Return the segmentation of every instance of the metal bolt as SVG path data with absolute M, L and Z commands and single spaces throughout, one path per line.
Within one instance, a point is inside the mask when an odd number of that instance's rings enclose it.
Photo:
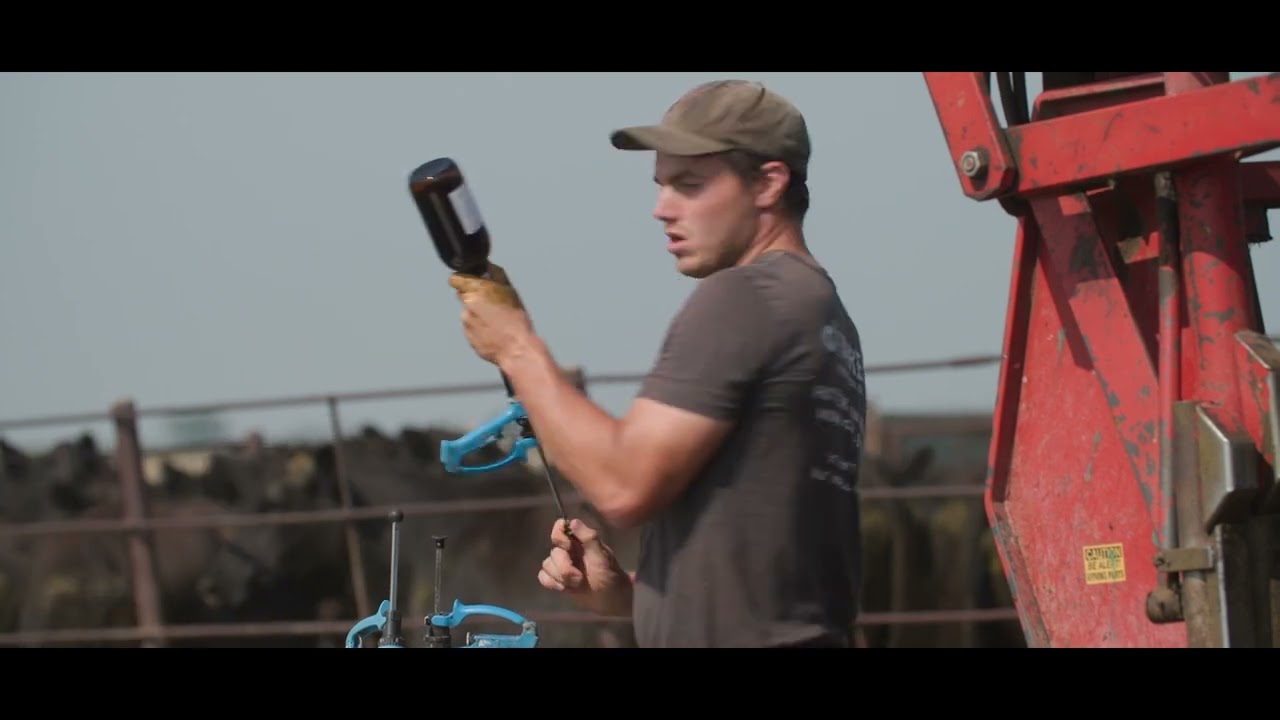
M 983 173 L 986 169 L 987 163 L 985 153 L 980 150 L 971 150 L 963 153 L 960 158 L 959 162 L 959 166 L 961 173 L 968 177 L 973 178 Z

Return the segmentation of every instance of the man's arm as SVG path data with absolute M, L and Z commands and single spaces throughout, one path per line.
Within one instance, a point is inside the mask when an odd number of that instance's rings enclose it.
M 723 272 L 703 280 L 673 324 L 657 364 L 648 377 L 640 395 L 621 419 L 614 419 L 566 381 L 544 343 L 532 333 L 502 358 L 499 366 L 509 378 L 549 459 L 612 526 L 636 526 L 678 496 L 710 459 L 732 429 L 745 394 L 773 348 L 771 326 L 763 300 L 746 274 Z

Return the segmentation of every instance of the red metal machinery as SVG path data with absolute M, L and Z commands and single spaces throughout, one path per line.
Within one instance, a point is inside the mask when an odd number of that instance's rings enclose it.
M 1269 239 L 1266 209 L 1280 207 L 1280 163 L 1240 161 L 1280 145 L 1280 74 L 1234 81 L 1225 73 L 1044 73 L 1043 90 L 1028 113 L 1025 73 L 995 73 L 1005 123 L 995 116 L 989 73 L 924 73 L 963 192 L 977 201 L 996 199 L 1018 222 L 986 491 L 986 510 L 1030 647 L 1280 647 L 1280 519 L 1275 457 L 1280 441 L 1280 351 L 1265 337 L 1249 245 Z

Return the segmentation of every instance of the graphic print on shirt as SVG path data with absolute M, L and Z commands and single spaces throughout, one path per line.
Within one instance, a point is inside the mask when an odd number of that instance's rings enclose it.
M 811 459 L 810 477 L 849 493 L 854 493 L 863 440 L 866 389 L 861 351 L 855 329 L 840 313 L 822 328 L 820 342 L 826 353 L 812 397 L 817 423 L 814 430 L 814 455 Z

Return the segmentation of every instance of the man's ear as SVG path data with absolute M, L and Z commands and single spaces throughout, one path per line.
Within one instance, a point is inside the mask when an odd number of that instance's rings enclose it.
M 790 170 L 783 162 L 771 161 L 761 165 L 756 182 L 756 206 L 763 209 L 780 203 L 790 179 Z

